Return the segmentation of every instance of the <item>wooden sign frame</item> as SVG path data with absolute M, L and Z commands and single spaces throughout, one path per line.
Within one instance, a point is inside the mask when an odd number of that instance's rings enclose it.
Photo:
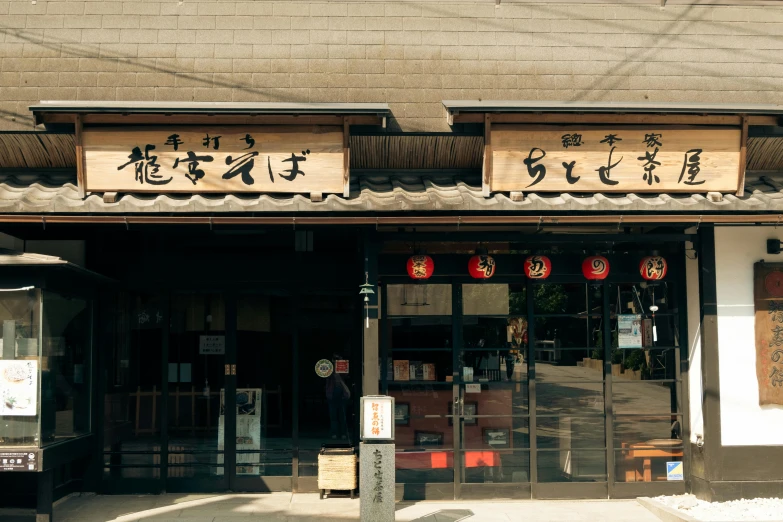
M 615 125 L 606 125 L 610 120 L 598 118 L 593 126 L 591 115 L 560 115 L 556 118 L 541 118 L 548 123 L 540 124 L 534 123 L 533 117 L 550 115 L 522 115 L 530 118 L 522 118 L 518 115 L 485 113 L 477 115 L 483 118 L 485 139 L 482 166 L 482 194 L 489 198 L 493 192 L 510 192 L 513 199 L 524 193 L 540 192 L 673 193 L 705 193 L 709 192 L 732 193 L 742 196 L 744 192 L 744 182 L 747 159 L 747 147 L 749 118 L 743 115 L 729 119 L 716 119 L 712 125 L 677 125 L 678 119 L 654 118 L 618 118 L 624 123 Z M 580 188 L 566 181 L 565 171 L 566 161 L 555 175 L 563 179 L 559 184 L 540 185 L 532 184 L 526 173 L 527 166 L 521 154 L 522 145 L 517 153 L 519 174 L 515 174 L 520 178 L 518 184 L 497 183 L 504 175 L 496 159 L 503 154 L 504 143 L 498 141 L 498 130 L 518 129 L 519 133 L 550 132 L 560 129 L 575 131 L 580 129 L 589 132 L 614 130 L 618 133 L 628 131 L 638 132 L 646 128 L 653 134 L 659 134 L 663 131 L 693 131 L 694 135 L 707 136 L 711 133 L 724 133 L 721 143 L 727 144 L 725 131 L 730 131 L 736 138 L 736 149 L 722 152 L 724 157 L 730 153 L 736 157 L 729 167 L 724 169 L 720 181 L 700 186 L 696 184 L 673 187 L 670 181 L 664 189 L 657 183 L 645 187 L 640 183 L 623 183 L 612 186 L 597 186 L 594 182 L 584 188 Z M 641 147 L 638 155 L 633 156 L 632 160 L 642 159 L 647 151 L 652 154 L 654 161 L 657 149 Z M 568 116 L 579 116 L 576 124 L 556 124 L 548 122 L 565 122 Z M 643 174 L 643 162 L 638 165 L 639 180 Z M 510 168 L 506 164 L 506 178 Z M 726 125 L 726 123 L 739 123 L 740 125 Z M 736 175 L 726 172 L 736 170 Z M 671 176 L 671 165 L 667 174 Z
M 365 115 L 275 115 L 215 115 L 189 114 L 167 115 L 78 113 L 74 114 L 46 114 L 45 119 L 50 122 L 74 122 L 77 181 L 77 189 L 80 197 L 85 198 L 88 194 L 96 192 L 104 194 L 104 199 L 110 202 L 116 201 L 118 193 L 136 192 L 159 193 L 184 192 L 193 193 L 237 193 L 246 192 L 269 193 L 269 190 L 237 190 L 233 188 L 213 190 L 168 190 L 159 188 L 154 190 L 139 190 L 135 187 L 117 187 L 101 186 L 100 190 L 91 187 L 89 169 L 85 158 L 89 151 L 85 146 L 89 141 L 90 133 L 103 128 L 107 125 L 120 125 L 129 132 L 139 131 L 145 127 L 164 126 L 178 126 L 185 128 L 217 126 L 241 129 L 250 126 L 266 126 L 270 131 L 283 130 L 306 132 L 330 127 L 341 131 L 341 138 L 334 146 L 342 155 L 340 163 L 340 184 L 325 190 L 317 185 L 289 191 L 271 191 L 272 193 L 309 194 L 312 201 L 322 201 L 325 193 L 340 193 L 347 198 L 350 194 L 350 125 L 385 125 L 385 117 Z

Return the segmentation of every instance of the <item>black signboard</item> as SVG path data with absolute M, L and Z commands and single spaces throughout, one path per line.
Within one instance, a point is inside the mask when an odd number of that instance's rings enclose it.
M 37 471 L 37 457 L 35 452 L 0 452 L 0 471 Z

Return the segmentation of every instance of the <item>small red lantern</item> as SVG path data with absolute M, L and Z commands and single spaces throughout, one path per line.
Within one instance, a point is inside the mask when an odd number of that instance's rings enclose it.
M 526 257 L 524 264 L 524 270 L 527 277 L 531 279 L 547 279 L 551 273 L 552 265 L 550 259 L 545 256 L 538 256 L 535 255 Z
M 592 256 L 585 259 L 582 264 L 582 271 L 585 278 L 589 280 L 601 280 L 606 279 L 609 274 L 610 268 L 609 262 L 604 256 Z
M 470 275 L 475 279 L 489 279 L 495 274 L 495 259 L 485 253 L 477 254 L 471 257 L 468 264 L 468 270 Z
M 431 257 L 424 255 L 415 255 L 410 257 L 407 263 L 407 270 L 408 274 L 412 279 L 421 280 L 425 280 L 430 278 L 434 271 L 434 263 Z
M 639 266 L 641 276 L 646 280 L 660 280 L 664 278 L 667 272 L 668 266 L 666 260 L 660 256 L 649 256 L 642 259 Z

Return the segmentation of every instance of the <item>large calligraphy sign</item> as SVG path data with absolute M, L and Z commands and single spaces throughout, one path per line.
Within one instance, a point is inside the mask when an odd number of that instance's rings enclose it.
M 741 129 L 724 127 L 697 128 L 693 127 L 650 127 L 548 126 L 493 124 L 490 133 L 491 163 L 485 163 L 485 180 L 491 191 L 553 192 L 692 192 L 736 192 L 739 186 Z
M 343 128 L 334 126 L 174 126 L 168 127 L 88 127 L 82 133 L 85 191 L 90 192 L 180 192 L 195 193 L 202 192 L 235 193 L 242 192 L 265 193 L 340 193 L 344 191 L 345 177 Z
M 783 405 L 783 263 L 774 263 L 766 264 L 761 262 L 754 264 L 755 343 L 756 347 L 756 370 L 759 388 L 759 405 L 776 404 Z

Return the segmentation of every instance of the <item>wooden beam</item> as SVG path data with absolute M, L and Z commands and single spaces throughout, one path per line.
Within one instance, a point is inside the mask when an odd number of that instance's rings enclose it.
M 740 144 L 740 150 L 739 167 L 737 196 L 741 198 L 744 194 L 745 175 L 747 164 L 747 153 L 748 131 L 748 119 L 743 114 L 742 118 Z
M 492 113 L 492 122 L 497 123 L 554 124 L 603 124 L 656 125 L 706 125 L 737 126 L 741 125 L 741 117 L 737 115 L 699 115 L 677 114 L 612 114 L 558 113 Z M 453 123 L 480 123 L 484 121 L 485 113 L 460 113 L 453 115 Z M 756 117 L 756 121 L 770 124 L 768 118 Z
M 75 145 L 77 177 L 77 189 L 80 198 L 84 199 L 86 194 L 85 185 L 84 152 L 82 142 L 82 131 L 83 127 L 81 114 L 74 117 L 75 139 L 74 137 Z
M 347 117 L 339 115 L 275 115 L 177 114 L 109 114 L 97 113 L 95 114 L 79 114 L 84 124 L 158 125 L 258 125 L 342 125 Z M 72 113 L 44 113 L 40 115 L 44 123 L 72 123 L 76 115 Z M 380 116 L 364 115 L 350 116 L 350 124 L 357 125 L 382 125 L 384 119 Z
M 343 179 L 344 185 L 343 196 L 347 199 L 350 195 L 350 125 L 349 118 L 346 117 L 343 125 L 343 152 L 344 168 Z
M 491 130 L 491 126 L 493 115 L 488 114 L 484 114 L 484 153 L 483 162 L 482 185 L 482 193 L 484 197 L 490 197 L 491 193 L 491 187 L 493 160 L 492 155 Z

